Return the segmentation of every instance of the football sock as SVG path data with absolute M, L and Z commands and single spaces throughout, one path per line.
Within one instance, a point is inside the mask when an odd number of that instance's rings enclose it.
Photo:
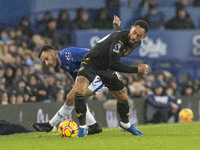
M 81 125 L 78 127 L 83 128 L 87 128 L 86 125 Z
M 49 123 L 52 127 L 56 125 L 61 121 L 62 121 L 63 118 L 71 113 L 74 107 L 75 106 L 69 106 L 64 103 L 64 104 L 60 109 L 49 122 Z
M 125 128 L 129 128 L 131 126 L 130 122 L 126 123 L 120 122 L 121 125 Z
M 129 121 L 129 107 L 128 102 L 124 103 L 121 103 L 117 102 L 117 110 L 119 114 L 121 121 L 121 122 L 126 123 L 130 122 Z
M 86 104 L 84 98 L 84 96 L 79 94 L 75 94 L 75 109 L 80 125 L 81 126 L 86 125 L 86 109 L 87 111 L 86 107 Z
M 85 107 L 87 107 L 86 118 L 86 122 L 88 126 L 92 125 L 96 123 L 96 121 L 93 116 L 89 110 L 88 106 Z

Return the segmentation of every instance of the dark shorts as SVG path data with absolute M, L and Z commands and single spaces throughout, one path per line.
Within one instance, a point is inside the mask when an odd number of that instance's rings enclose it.
M 82 64 L 80 68 L 77 76 L 82 76 L 86 77 L 89 81 L 91 84 L 92 82 L 96 76 L 97 75 L 99 75 L 104 85 L 111 91 L 118 91 L 123 89 L 124 87 L 124 85 L 120 76 L 116 71 L 111 70 L 107 69 L 108 70 L 103 70 L 95 69 L 93 66 Z

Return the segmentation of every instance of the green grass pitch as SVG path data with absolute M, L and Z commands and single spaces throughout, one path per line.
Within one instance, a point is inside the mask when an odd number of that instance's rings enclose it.
M 5 136 L 0 136 L 0 150 L 200 150 L 200 122 L 193 122 L 191 123 L 184 123 L 168 124 L 146 125 L 138 125 L 137 128 L 143 132 L 145 136 L 134 136 L 127 132 L 122 131 L 118 128 L 104 128 L 103 133 L 96 135 L 90 135 L 83 138 L 63 138 L 59 136 L 58 132 L 54 131 L 49 133 L 42 133 L 36 132 L 30 133 L 16 134 Z

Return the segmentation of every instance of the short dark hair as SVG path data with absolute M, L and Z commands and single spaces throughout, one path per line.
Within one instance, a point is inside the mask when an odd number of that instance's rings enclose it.
M 54 50 L 54 48 L 50 46 L 43 46 L 40 51 L 38 55 L 39 59 L 41 56 L 42 52 L 47 51 Z
M 149 29 L 149 25 L 147 24 L 148 23 L 143 20 L 139 20 L 135 22 L 135 26 L 138 25 L 145 30 L 145 33 L 147 33 Z

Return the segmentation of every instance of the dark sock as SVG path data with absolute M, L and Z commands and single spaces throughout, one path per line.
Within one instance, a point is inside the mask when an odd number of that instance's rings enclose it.
M 117 102 L 117 110 L 121 120 L 123 123 L 128 123 L 129 121 L 129 107 L 128 102 L 125 103 L 121 103 Z
M 75 110 L 79 121 L 80 125 L 86 125 L 86 106 L 84 98 L 85 97 L 79 94 L 75 94 Z

